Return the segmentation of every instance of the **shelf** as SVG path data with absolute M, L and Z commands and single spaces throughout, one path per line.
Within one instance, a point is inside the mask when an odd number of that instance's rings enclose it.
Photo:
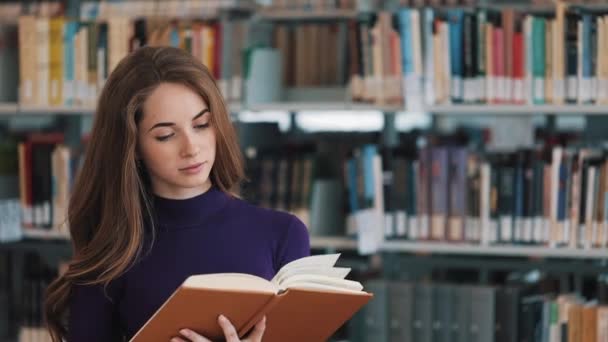
M 53 230 L 49 230 L 29 228 L 22 229 L 24 238 L 34 239 L 47 240 L 58 240 L 60 241 L 65 240 L 65 241 L 69 240 L 69 236 L 65 233 L 60 232 Z
M 0 103 L 0 115 L 12 115 L 16 114 L 18 107 L 16 103 Z
M 355 10 L 342 10 L 338 9 L 320 10 L 298 10 L 267 8 L 268 9 L 263 9 L 257 12 L 257 16 L 261 19 L 282 21 L 283 20 L 317 20 L 340 19 L 347 19 L 356 18 L 359 13 Z
M 608 115 L 608 105 L 602 105 L 585 104 L 579 105 L 482 105 L 469 105 L 465 104 L 461 105 L 439 105 L 427 107 L 424 112 L 432 113 L 442 115 L 478 115 L 482 114 L 493 115 L 526 115 L 545 114 L 568 115 Z
M 581 259 L 608 259 L 608 249 L 582 249 L 560 248 L 552 248 L 540 246 L 501 246 L 497 245 L 489 246 L 485 246 L 470 244 L 465 244 L 434 242 L 391 241 L 385 241 L 382 246 L 381 251 L 402 252 L 429 253 L 444 254 L 477 255 L 515 257 L 543 257 L 558 258 Z
M 391 240 L 383 242 L 380 251 L 393 252 L 427 253 L 438 254 L 451 254 L 481 256 L 526 257 L 578 259 L 608 259 L 608 249 L 582 249 L 560 248 L 552 248 L 540 246 L 502 246 L 498 245 L 484 246 L 473 244 L 460 244 L 454 243 L 432 242 L 398 241 Z M 354 238 L 340 237 L 311 237 L 310 241 L 312 248 L 320 249 L 353 250 L 357 250 L 357 240 Z
M 92 116 L 95 112 L 95 107 L 87 106 L 52 106 L 30 105 L 19 105 L 16 103 L 0 103 L 0 116 L 39 115 L 49 116 L 58 115 L 81 115 Z M 232 103 L 228 105 L 231 112 L 238 112 L 242 111 L 242 105 L 239 103 Z
M 554 248 L 539 246 L 503 246 L 499 245 L 485 246 L 465 243 L 425 242 L 389 240 L 384 242 L 380 248 L 380 252 L 398 252 L 431 254 L 510 257 L 531 258 L 581 259 L 591 259 L 604 260 L 608 259 L 608 249 L 588 249 Z M 357 238 L 343 237 L 325 237 L 311 236 L 310 241 L 311 249 L 329 249 L 339 251 L 357 251 Z M 64 234 L 59 234 L 55 232 L 47 232 L 39 230 L 24 230 L 25 240 L 7 244 L 16 245 L 24 243 L 31 244 L 35 241 L 44 242 L 55 242 L 68 245 L 70 239 Z
M 487 116 L 536 115 L 552 114 L 559 115 L 608 115 L 608 105 L 486 105 L 471 105 L 467 104 L 459 105 L 432 105 L 418 112 L 448 116 L 453 115 L 483 115 Z M 280 111 L 289 112 L 312 111 L 379 111 L 387 113 L 405 112 L 404 107 L 392 105 L 377 105 L 370 103 L 351 102 L 347 101 L 290 102 L 279 102 L 255 104 L 248 104 L 237 102 L 229 103 L 229 110 L 234 113 L 244 111 Z M 51 106 L 25 105 L 21 106 L 16 103 L 0 103 L 0 116 L 37 115 L 65 115 L 76 114 L 93 115 L 96 108 L 89 106 Z
M 310 239 L 311 248 L 318 249 L 325 249 L 348 250 L 357 250 L 357 241 L 355 238 L 337 237 L 318 237 L 312 236 Z
M 94 106 L 50 106 L 28 105 L 18 105 L 18 114 L 36 114 L 34 115 L 47 114 L 51 115 L 58 114 L 81 114 L 90 115 L 94 114 L 95 109 Z
M 242 110 L 259 111 L 285 111 L 289 112 L 310 111 L 375 111 L 392 112 L 403 111 L 403 107 L 393 106 L 381 106 L 367 103 L 345 102 L 275 102 L 277 103 L 272 103 L 248 105 L 243 105 Z

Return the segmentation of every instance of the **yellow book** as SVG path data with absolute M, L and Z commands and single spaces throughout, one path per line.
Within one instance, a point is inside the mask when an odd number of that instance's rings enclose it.
M 553 87 L 554 95 L 554 104 L 563 104 L 565 99 L 566 92 L 565 85 L 566 73 L 565 66 L 566 61 L 564 36 L 565 24 L 565 16 L 567 8 L 567 4 L 562 1 L 558 1 L 556 5 L 556 20 L 553 29 L 554 47 L 553 45 L 554 65 L 553 64 L 554 72 L 554 89 Z
M 58 106 L 62 104 L 63 94 L 62 96 L 63 84 L 63 63 L 64 59 L 63 54 L 63 41 L 64 19 L 63 17 L 56 17 L 51 19 L 50 20 L 50 58 L 49 97 L 49 103 L 53 106 Z
M 215 47 L 214 34 L 214 27 L 208 24 L 204 24 L 202 31 L 202 49 L 203 47 L 202 60 L 203 64 L 208 68 L 211 73 L 214 69 L 214 51 Z

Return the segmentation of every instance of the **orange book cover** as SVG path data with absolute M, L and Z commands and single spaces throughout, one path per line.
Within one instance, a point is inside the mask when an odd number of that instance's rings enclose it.
M 213 340 L 223 338 L 223 332 L 216 320 L 221 313 L 227 317 L 234 326 L 241 338 L 247 334 L 262 317 L 266 316 L 266 328 L 263 339 L 266 342 L 276 342 L 280 341 L 303 342 L 325 341 L 372 298 L 373 294 L 363 291 L 361 284 L 355 281 L 344 279 L 351 269 L 333 266 L 340 254 L 310 256 L 296 260 L 284 266 L 271 281 L 250 274 L 227 273 L 195 275 L 186 279 L 138 332 L 130 342 L 165 342 L 178 335 L 180 329 L 187 328 Z

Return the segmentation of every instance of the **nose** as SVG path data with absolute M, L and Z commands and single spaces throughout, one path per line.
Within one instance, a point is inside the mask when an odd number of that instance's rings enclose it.
M 181 156 L 185 158 L 189 157 L 193 157 L 197 155 L 200 151 L 200 148 L 196 143 L 193 136 L 186 134 L 185 134 L 183 139 L 181 151 Z

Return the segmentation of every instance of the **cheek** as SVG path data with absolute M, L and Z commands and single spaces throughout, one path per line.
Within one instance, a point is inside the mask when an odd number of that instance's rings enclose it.
M 165 145 L 159 144 L 150 143 L 146 144 L 145 143 L 141 145 L 141 152 L 144 164 L 150 172 L 155 173 L 163 173 L 163 169 L 170 169 L 172 157 L 174 154 L 171 149 L 168 143 L 166 147 Z
M 210 153 L 213 155 L 215 155 L 216 149 L 216 136 L 214 131 L 211 131 L 211 133 L 205 137 L 205 145 L 209 147 Z

